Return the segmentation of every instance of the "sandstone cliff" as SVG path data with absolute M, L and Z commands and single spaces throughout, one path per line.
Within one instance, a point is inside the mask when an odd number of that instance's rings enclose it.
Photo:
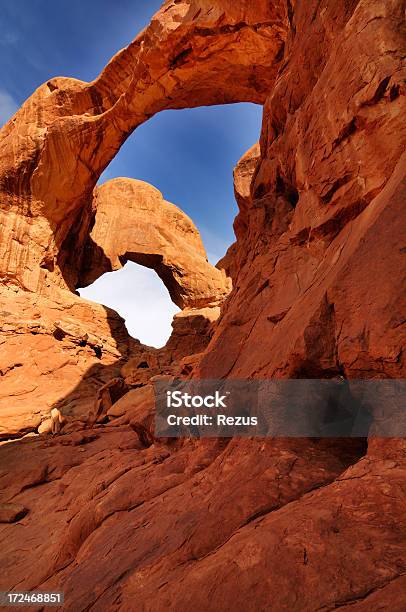
M 177 0 L 166 2 L 143 33 L 115 56 L 93 84 L 58 77 L 41 86 L 0 133 L 1 271 L 2 338 L 0 347 L 4 438 L 35 430 L 55 405 L 70 418 L 61 435 L 28 437 L 1 446 L 1 590 L 23 589 L 64 590 L 67 610 L 300 610 L 404 610 L 405 579 L 405 441 L 380 438 L 376 423 L 368 440 L 225 440 L 171 442 L 152 439 L 153 408 L 150 381 L 153 376 L 348 378 L 405 378 L 405 141 L 405 51 L 404 2 L 400 0 L 295 1 Z M 265 105 L 261 139 L 242 159 L 235 170 L 235 192 L 240 211 L 235 223 L 236 241 L 216 269 L 210 267 L 192 222 L 150 186 L 121 179 L 96 188 L 97 179 L 127 136 L 139 125 L 160 110 L 249 100 Z M 165 349 L 156 352 L 129 339 L 118 316 L 79 298 L 73 291 L 129 259 L 156 269 L 182 311 L 174 323 L 174 333 Z M 125 209 L 131 233 L 110 213 Z M 142 207 L 155 218 L 149 229 L 144 226 Z M 176 227 L 174 240 L 165 230 Z M 90 414 L 93 426 L 83 427 Z

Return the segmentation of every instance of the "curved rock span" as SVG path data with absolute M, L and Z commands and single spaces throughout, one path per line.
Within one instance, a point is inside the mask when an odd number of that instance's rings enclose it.
M 132 131 L 158 111 L 238 101 L 263 103 L 275 77 L 282 53 L 286 28 L 285 10 L 281 3 L 260 2 L 254 12 L 240 2 L 230 3 L 225 11 L 221 2 L 211 3 L 200 1 L 165 3 L 148 28 L 125 49 L 117 54 L 94 82 L 88 83 L 66 78 L 52 79 L 39 88 L 1 132 L 0 151 L 0 191 L 2 199 L 2 224 L 5 228 L 0 254 L 2 276 L 26 289 L 36 291 L 53 282 L 73 289 L 77 283 L 83 245 L 77 238 L 88 233 L 91 218 L 92 192 L 100 175 Z M 64 250 L 75 240 L 75 252 Z M 28 225 L 27 217 L 36 220 Z
M 205 441 L 154 439 L 152 382 L 158 377 L 257 378 L 405 378 L 405 141 L 405 62 L 404 3 L 400 0 L 306 1 L 176 0 L 165 3 L 142 34 L 116 55 L 92 84 L 57 77 L 40 87 L 0 133 L 1 271 L 2 336 L 0 354 L 3 431 L 8 438 L 30 431 L 30 436 L 1 445 L 1 590 L 63 590 L 66 610 L 259 610 L 308 612 L 319 610 L 403 610 L 405 582 L 405 440 L 379 438 L 379 421 L 374 420 L 370 439 L 215 440 Z M 160 110 L 249 100 L 265 106 L 260 141 L 239 161 L 234 176 L 239 213 L 235 223 L 236 242 L 215 269 L 209 265 L 193 223 L 151 186 L 121 178 L 96 188 L 98 177 L 127 137 L 139 125 Z M 130 260 L 155 268 L 182 311 L 174 320 L 174 333 L 164 349 L 152 350 L 129 338 L 117 314 L 80 299 L 73 291 Z M 145 224 L 144 210 L 154 222 Z
M 124 263 L 129 260 L 154 269 L 165 284 L 174 303 L 181 308 L 195 308 L 220 305 L 231 289 L 231 282 L 226 278 L 225 273 L 209 264 L 204 247 L 198 232 L 192 221 L 174 205 L 164 200 L 162 194 L 155 188 L 143 182 L 129 179 L 114 179 L 95 189 L 94 196 L 95 214 L 91 231 L 84 247 L 85 253 L 78 281 L 80 286 L 85 286 L 91 283 L 104 273 L 121 268 Z

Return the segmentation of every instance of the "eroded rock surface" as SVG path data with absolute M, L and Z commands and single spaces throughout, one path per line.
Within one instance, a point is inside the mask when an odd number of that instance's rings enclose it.
M 405 128 L 404 49 L 402 2 L 351 2 L 339 7 L 328 3 L 320 10 L 308 3 L 297 7 L 280 74 L 265 105 L 260 158 L 255 148 L 242 159 L 236 170 L 236 191 L 240 212 L 235 225 L 238 240 L 222 264 L 231 271 L 236 286 L 201 369 L 203 377 L 215 372 L 236 377 L 256 376 L 309 377 L 344 375 L 350 378 L 375 376 L 401 378 L 405 371 L 406 330 L 402 321 L 406 306 L 404 248 L 406 218 L 402 211 L 406 190 Z M 368 42 L 379 39 L 379 51 Z
M 84 364 L 98 358 L 100 334 L 104 334 L 103 352 L 109 360 L 63 399 L 77 411 L 95 409 L 98 423 L 72 432 L 76 418 L 57 436 L 30 437 L 0 446 L 2 507 L 6 522 L 0 527 L 0 590 L 25 589 L 64 590 L 66 610 L 236 610 L 309 611 L 337 609 L 403 611 L 406 559 L 405 441 L 375 437 L 365 440 L 242 440 L 174 441 L 153 439 L 152 379 L 157 376 L 404 378 L 405 241 L 404 3 L 400 0 L 293 1 L 183 0 L 166 3 L 144 32 L 115 57 L 91 85 L 59 77 L 42 86 L 0 133 L 2 228 L 4 332 L 0 365 L 4 380 L 15 375 L 15 395 L 27 384 L 27 362 L 38 368 L 37 352 L 53 338 Z M 122 243 L 105 234 L 95 201 L 127 182 L 94 189 L 98 176 L 130 131 L 159 110 L 245 100 L 265 104 L 261 142 L 245 155 L 235 170 L 235 189 L 240 211 L 235 224 L 237 240 L 219 265 L 233 278 L 233 291 L 220 308 L 184 309 L 174 322 L 175 333 L 162 353 L 138 345 L 127 337 L 119 319 L 69 293 L 94 270 L 121 265 L 131 243 L 140 255 L 136 232 Z M 52 361 L 45 357 L 54 377 L 66 367 L 80 369 L 77 363 L 65 363 L 62 349 Z M 196 286 L 186 278 L 183 307 L 196 298 Z M 44 366 L 34 373 L 39 390 L 50 378 Z M 59 292 L 70 296 L 68 312 Z M 37 414 L 44 408 L 38 391 Z M 86 268 L 86 251 L 94 263 Z

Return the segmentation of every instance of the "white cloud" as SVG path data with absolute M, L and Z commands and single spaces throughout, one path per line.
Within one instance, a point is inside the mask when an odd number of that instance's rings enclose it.
M 15 114 L 18 109 L 18 105 L 11 95 L 5 90 L 0 90 L 0 128 Z
M 174 314 L 180 310 L 173 304 L 165 287 L 154 271 L 137 265 L 129 261 L 121 270 L 106 274 L 98 279 L 89 287 L 80 290 L 80 295 L 85 298 L 107 306 L 114 309 L 125 319 L 129 334 L 148 346 L 163 347 L 168 339 L 172 330 L 171 325 Z

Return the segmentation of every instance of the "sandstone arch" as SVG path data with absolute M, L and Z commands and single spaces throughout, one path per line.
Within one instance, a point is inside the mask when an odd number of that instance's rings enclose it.
M 132 179 L 118 178 L 110 181 L 95 189 L 94 200 L 96 212 L 89 237 L 85 245 L 83 263 L 78 281 L 81 286 L 89 285 L 103 273 L 119 269 L 129 260 L 155 270 L 166 286 L 173 301 L 181 308 L 198 308 L 217 305 L 223 301 L 230 289 L 230 282 L 224 273 L 208 263 L 207 257 L 199 232 L 189 217 L 173 204 L 166 201 L 158 189 L 144 182 Z
M 92 191 L 101 173 L 126 139 L 137 126 L 159 111 L 212 104 L 248 101 L 262 104 L 274 80 L 282 57 L 288 22 L 285 4 L 282 0 L 256 2 L 254 8 L 242 0 L 230 2 L 199 0 L 183 0 L 179 2 L 166 1 L 147 28 L 130 45 L 115 56 L 96 80 L 91 83 L 60 77 L 50 80 L 39 88 L 0 132 L 0 193 L 3 203 L 1 217 L 4 237 L 0 249 L 0 273 L 10 282 L 32 291 L 47 291 L 50 284 L 73 289 L 77 286 L 84 246 L 92 217 Z M 72 243 L 76 251 L 72 257 Z
M 3 285 L 0 306 L 7 315 L 4 330 L 13 337 L 0 350 L 0 367 L 9 374 L 0 407 L 6 425 L 0 436 L 14 435 L 35 429 L 50 406 L 61 399 L 70 388 L 68 411 L 87 411 L 98 385 L 107 381 L 100 377 L 101 363 L 112 369 L 102 376 L 117 376 L 120 361 L 142 350 L 127 334 L 122 321 L 115 313 L 73 295 L 77 288 L 128 258 L 153 267 L 160 273 L 173 298 L 184 310 L 174 321 L 174 333 L 168 344 L 168 359 L 204 349 L 207 333 L 219 313 L 218 305 L 227 294 L 229 286 L 223 274 L 206 263 L 198 238 L 193 243 L 199 255 L 188 257 L 182 248 L 177 260 L 166 257 L 168 252 L 142 252 L 123 242 L 105 254 L 108 244 L 95 235 L 101 218 L 97 211 L 98 200 L 111 186 L 95 188 L 99 176 L 135 128 L 159 111 L 213 104 L 247 101 L 263 104 L 275 78 L 282 56 L 288 25 L 286 5 L 281 0 L 257 2 L 254 9 L 241 0 L 233 2 L 198 0 L 166 1 L 148 26 L 126 49 L 119 52 L 92 83 L 61 77 L 52 79 L 38 88 L 11 120 L 0 131 L 0 276 Z M 45 390 L 37 382 L 43 374 L 52 376 L 52 384 Z M 94 377 L 82 377 L 88 368 L 94 368 Z M 85 389 L 74 391 L 77 381 L 85 382 Z M 10 405 L 8 398 L 16 389 L 18 394 Z M 47 362 L 55 363 L 56 373 L 47 366 Z M 39 336 L 41 342 L 33 342 L 32 332 Z

